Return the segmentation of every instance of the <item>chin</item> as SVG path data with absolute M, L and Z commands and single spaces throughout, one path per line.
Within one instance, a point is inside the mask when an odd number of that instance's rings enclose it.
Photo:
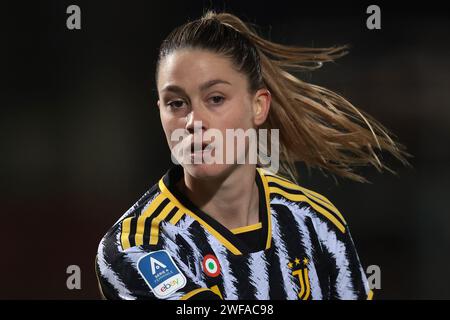
M 227 176 L 231 171 L 233 167 L 232 165 L 222 164 L 188 164 L 183 166 L 184 168 L 191 177 L 198 179 L 213 179 Z

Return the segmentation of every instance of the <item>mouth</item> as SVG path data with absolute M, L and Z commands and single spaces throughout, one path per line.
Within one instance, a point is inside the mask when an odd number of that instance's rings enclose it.
M 201 153 L 208 150 L 206 150 L 209 144 L 210 143 L 205 142 L 200 144 L 192 143 L 191 142 L 190 148 L 190 152 L 193 153 Z

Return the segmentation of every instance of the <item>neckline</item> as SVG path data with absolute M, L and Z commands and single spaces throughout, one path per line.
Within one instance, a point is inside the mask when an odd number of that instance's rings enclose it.
M 218 221 L 199 208 L 188 198 L 184 194 L 180 192 L 176 186 L 177 182 L 184 176 L 183 166 L 179 165 L 175 165 L 168 170 L 164 176 L 160 179 L 159 184 L 160 191 L 173 202 L 186 214 L 190 216 L 204 227 L 224 245 L 228 249 L 235 255 L 239 255 L 253 252 L 232 230 L 251 227 L 253 225 L 232 229 L 228 229 Z M 262 239 L 265 239 L 265 251 L 271 247 L 271 230 L 270 201 L 268 182 L 262 171 L 257 167 L 255 178 L 259 194 L 259 221 L 263 234 Z
M 262 227 L 262 223 L 260 220 L 260 222 L 253 224 L 245 226 L 234 228 L 229 230 L 234 234 L 241 234 L 247 232 L 249 232 L 261 229 Z

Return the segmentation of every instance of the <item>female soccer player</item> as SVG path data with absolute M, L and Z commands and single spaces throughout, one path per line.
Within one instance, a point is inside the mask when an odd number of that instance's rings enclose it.
M 404 147 L 393 141 L 383 126 L 334 92 L 298 79 L 290 72 L 314 69 L 345 54 L 345 47 L 319 49 L 284 46 L 264 39 L 234 15 L 209 11 L 203 17 L 175 29 L 162 43 L 157 64 L 156 77 L 160 118 L 170 147 L 177 163 L 118 220 L 101 240 L 96 259 L 96 270 L 103 297 L 110 299 L 369 299 L 372 295 L 344 217 L 328 198 L 296 183 L 295 161 L 300 161 L 339 176 L 362 182 L 367 181 L 353 171 L 351 167 L 371 164 L 379 170 L 388 168 L 376 156 L 374 148 L 387 151 L 406 164 Z M 272 152 L 279 150 L 280 172 L 263 168 L 262 161 L 249 163 L 250 139 L 246 136 L 244 149 L 237 149 L 234 138 L 230 148 L 211 138 L 211 130 L 225 137 L 227 129 L 255 130 L 266 129 L 279 129 L 279 136 L 271 131 Z M 232 154 L 231 161 L 206 162 L 206 156 L 221 154 Z M 172 137 L 181 131 L 181 143 Z M 174 150 L 185 151 L 181 157 Z

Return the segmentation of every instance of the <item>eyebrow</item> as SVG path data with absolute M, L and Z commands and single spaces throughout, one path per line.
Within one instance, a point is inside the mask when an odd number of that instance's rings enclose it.
M 222 84 L 226 84 L 231 85 L 231 83 L 227 81 L 220 79 L 212 79 L 214 80 L 210 80 L 204 83 L 199 86 L 200 91 L 204 91 L 214 85 L 222 83 Z M 184 93 L 185 95 L 185 90 L 182 88 L 176 85 L 168 85 L 161 90 L 163 92 L 168 91 L 180 93 Z

